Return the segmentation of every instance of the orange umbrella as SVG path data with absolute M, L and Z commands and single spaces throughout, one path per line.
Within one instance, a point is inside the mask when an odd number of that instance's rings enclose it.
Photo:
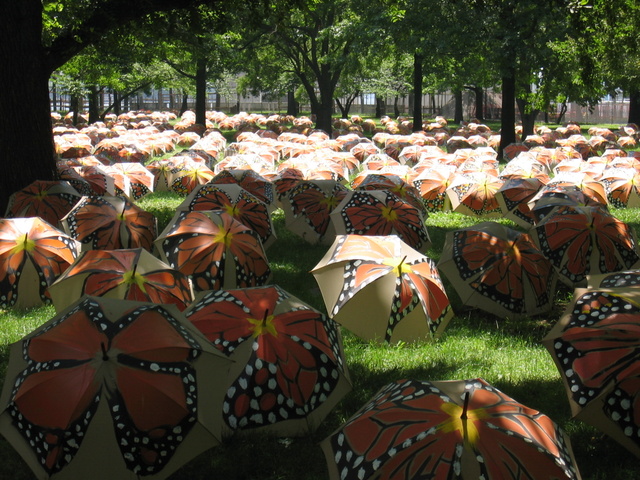
M 580 480 L 580 476 L 568 437 L 549 417 L 520 403 L 480 378 L 454 381 L 433 381 L 401 380 L 385 385 L 355 414 L 321 443 L 328 464 L 330 480 L 391 479 L 518 479 L 522 478 Z
M 234 219 L 231 215 L 221 211 L 179 211 L 170 223 L 154 242 L 162 260 L 191 278 L 195 291 L 214 290 L 224 288 L 242 288 L 265 285 L 272 274 L 259 236 L 250 228 Z
M 452 210 L 456 212 L 475 217 L 502 217 L 503 213 L 498 202 L 496 194 L 504 182 L 497 177 L 482 173 L 476 173 L 474 174 L 458 175 L 451 183 L 446 190 L 450 201 Z
M 48 181 L 36 180 L 26 187 L 12 194 L 8 201 L 8 205 L 5 215 L 6 218 L 25 217 L 38 217 L 54 226 L 58 226 L 61 220 L 73 207 L 80 199 L 82 195 L 72 187 L 70 183 L 66 181 Z
M 46 289 L 69 267 L 80 252 L 80 243 L 38 217 L 28 217 L 29 218 L 0 219 L 0 306 L 26 308 L 52 302 Z

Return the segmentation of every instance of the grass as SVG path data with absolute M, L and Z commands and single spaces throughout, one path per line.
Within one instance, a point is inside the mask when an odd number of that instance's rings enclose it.
M 564 388 L 554 363 L 540 341 L 558 317 L 572 293 L 561 287 L 556 308 L 551 315 L 517 321 L 501 320 L 476 310 L 463 309 L 454 295 L 449 295 L 456 314 L 441 339 L 435 343 L 384 345 L 365 342 L 343 329 L 343 340 L 353 388 L 329 415 L 317 431 L 304 438 L 276 438 L 261 434 L 245 434 L 237 436 L 202 454 L 171 476 L 173 480 L 213 478 L 264 480 L 296 479 L 319 480 L 327 478 L 326 462 L 318 443 L 354 413 L 384 384 L 403 378 L 426 380 L 460 379 L 481 377 L 517 400 L 550 416 L 570 435 L 578 465 L 585 480 L 640 478 L 640 467 L 636 458 L 590 426 L 571 419 Z M 328 249 L 324 246 L 307 244 L 286 229 L 282 212 L 278 209 L 273 217 L 278 239 L 267 251 L 273 274 L 273 281 L 313 306 L 324 310 L 321 294 L 310 271 Z M 54 315 L 53 307 L 46 306 L 23 312 L 3 311 L 0 315 L 0 368 L 4 376 L 8 359 L 8 346 Z M 429 253 L 436 261 L 442 249 L 446 232 L 475 223 L 474 219 L 454 213 L 431 214 L 427 222 L 433 245 Z M 32 478 L 30 470 L 5 440 L 0 439 L 0 478 L 25 479 Z M 157 215 L 160 231 L 172 217 L 181 198 L 173 194 L 156 193 L 140 202 L 142 206 Z M 640 209 L 614 210 L 615 214 L 640 230 Z

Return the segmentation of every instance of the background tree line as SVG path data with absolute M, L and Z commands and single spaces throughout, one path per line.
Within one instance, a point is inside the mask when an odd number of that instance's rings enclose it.
M 102 116 L 94 99 L 106 87 L 119 94 L 109 109 L 117 111 L 122 99 L 143 89 L 170 87 L 196 97 L 196 122 L 204 124 L 206 88 L 242 71 L 242 88 L 288 96 L 290 113 L 297 114 L 297 101 L 304 95 L 317 119 L 316 127 L 331 132 L 335 101 L 345 116 L 351 101 L 364 91 L 379 97 L 413 95 L 414 129 L 422 128 L 422 93 L 449 90 L 459 95 L 466 89 L 476 92 L 476 112 L 482 112 L 482 89 L 494 86 L 502 92 L 501 148 L 515 141 L 516 105 L 520 111 L 524 134 L 531 133 L 538 115 L 557 103 L 572 102 L 594 106 L 605 94 L 621 89 L 631 99 L 629 122 L 640 123 L 640 50 L 637 32 L 640 21 L 640 7 L 635 0 L 285 0 L 248 2 L 209 0 L 147 0 L 136 2 L 121 0 L 0 0 L 0 64 L 0 156 L 7 167 L 0 181 L 0 209 L 4 210 L 9 194 L 37 179 L 53 179 L 56 172 L 50 118 L 49 81 L 55 73 L 57 82 L 75 97 L 88 97 L 92 122 Z M 462 121 L 460 109 L 454 121 Z

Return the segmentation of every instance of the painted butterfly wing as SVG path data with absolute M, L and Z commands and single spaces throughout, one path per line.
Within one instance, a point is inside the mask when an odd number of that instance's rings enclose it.
M 214 173 L 208 168 L 198 164 L 184 164 L 181 168 L 172 170 L 175 176 L 170 188 L 175 192 L 181 195 L 187 195 L 190 193 L 199 185 L 205 184 L 214 177 Z
M 149 272 L 134 279 L 130 286 L 126 299 L 161 304 L 172 304 L 177 306 L 179 310 L 183 310 L 192 302 L 192 297 L 191 288 L 188 277 L 180 272 L 167 269 Z
M 243 288 L 264 285 L 272 273 L 265 255 L 261 240 L 255 232 L 229 215 L 222 214 L 220 217 L 222 221 L 221 228 L 220 241 L 224 242 L 227 248 L 227 255 L 234 260 L 235 264 L 236 276 L 235 282 L 237 286 Z
M 266 204 L 258 199 L 248 192 L 243 190 L 239 194 L 234 206 L 226 210 L 231 216 L 257 233 L 263 244 L 266 244 L 269 239 L 273 237 L 274 233 L 268 208 Z
M 222 189 L 216 185 L 206 184 L 198 189 L 189 205 L 189 209 L 198 211 L 224 209 L 229 208 L 233 208 L 232 198 Z
M 204 212 L 194 211 L 188 211 L 180 214 L 162 242 L 162 249 L 169 265 L 191 278 L 195 289 L 203 291 L 222 288 L 226 247 L 224 243 L 224 234 L 220 234 L 220 228 Z
M 0 220 L 0 291 L 2 295 L 0 301 L 3 306 L 14 306 L 17 300 L 18 289 L 20 274 L 28 258 L 26 250 L 27 246 L 27 234 L 22 231 L 15 223 L 8 220 Z
M 337 183 L 328 194 L 324 192 L 322 188 L 313 182 L 307 181 L 301 181 L 298 185 L 291 189 L 288 195 L 288 199 L 291 205 L 295 217 L 302 216 L 310 227 L 320 235 L 324 235 L 330 223 L 330 214 L 336 207 L 347 195 L 348 190 Z
M 9 200 L 9 204 L 5 217 L 7 218 L 24 217 L 39 217 L 51 224 L 55 226 L 73 207 L 80 198 L 80 194 L 75 191 L 68 182 L 60 181 L 36 181 L 28 186 L 12 195 Z
M 596 235 L 595 240 L 595 246 L 599 252 L 599 268 L 601 273 L 613 272 L 633 268 L 637 265 L 640 260 L 637 250 L 637 246 L 632 229 L 626 224 L 607 212 L 593 209 L 593 227 Z
M 635 302 L 615 293 L 600 291 L 590 291 L 582 294 L 576 300 L 560 337 L 554 340 L 553 351 L 561 364 L 564 375 L 567 380 L 573 401 L 580 406 L 584 406 L 594 399 L 605 389 L 632 376 L 638 376 L 637 361 L 638 317 L 640 309 Z
M 432 335 L 437 335 L 439 328 L 442 323 L 451 313 L 451 306 L 443 284 L 441 280 L 436 266 L 433 260 L 426 257 L 422 260 L 408 264 L 409 271 L 402 274 L 402 282 L 403 288 L 410 288 L 417 297 L 427 315 L 429 325 L 429 329 Z M 404 293 L 405 297 L 409 294 Z

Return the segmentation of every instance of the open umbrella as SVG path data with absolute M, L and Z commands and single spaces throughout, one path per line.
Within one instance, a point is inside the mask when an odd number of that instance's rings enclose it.
M 580 474 L 576 465 L 568 438 L 549 417 L 515 400 L 481 379 L 452 381 L 432 381 L 401 380 L 385 385 L 355 414 L 321 443 L 328 464 L 330 480 L 354 480 L 380 478 L 391 479 L 433 479 L 497 480 L 526 478 L 535 479 L 580 479 Z
M 505 218 L 509 219 L 524 228 L 529 229 L 535 222 L 536 218 L 530 208 L 529 203 L 545 184 L 537 178 L 514 177 L 506 180 L 496 193 L 496 197 Z
M 230 372 L 222 413 L 227 435 L 239 431 L 267 431 L 283 436 L 297 436 L 312 433 L 336 404 L 351 388 L 343 353 L 339 329 L 333 321 L 276 285 L 258 287 L 203 292 L 185 312 L 187 317 L 209 340 L 218 349 L 235 362 Z
M 151 251 L 157 234 L 157 221 L 153 214 L 144 210 L 124 196 L 84 196 L 62 220 L 62 224 L 66 232 L 81 243 L 83 250 L 96 249 L 104 249 L 108 250 L 141 247 Z
M 243 288 L 264 285 L 270 277 L 271 271 L 260 238 L 255 232 L 223 211 L 179 211 L 155 242 L 162 260 L 191 278 L 195 291 L 214 290 L 225 288 Z
M 62 218 L 69 212 L 82 196 L 69 182 L 60 180 L 45 181 L 41 180 L 36 180 L 26 187 L 14 193 L 9 197 L 7 209 L 5 213 L 5 218 L 26 217 L 38 217 L 54 226 L 58 226 Z
M 543 343 L 553 358 L 563 379 L 573 416 L 593 425 L 621 444 L 635 455 L 640 457 L 640 357 L 638 346 L 640 339 L 640 293 L 636 287 L 579 289 L 575 290 L 572 303 L 567 306 L 564 314 L 544 339 Z
M 237 184 L 207 184 L 196 186 L 192 191 L 178 207 L 178 210 L 195 210 L 199 211 L 214 210 L 223 210 L 237 220 L 253 230 L 259 235 L 262 245 L 266 249 L 275 242 L 276 236 L 271 220 L 269 208 L 266 204 Z
M 558 272 L 560 280 L 570 287 L 583 286 L 587 275 L 612 272 L 636 268 L 640 267 L 640 257 L 634 230 L 628 225 L 600 207 L 576 206 L 561 206 L 554 209 L 534 226 L 530 233 L 536 244 Z
M 47 289 L 68 267 L 74 260 L 80 251 L 80 244 L 63 232 L 38 217 L 26 217 L 28 218 L 0 219 L 0 306 L 26 308 L 51 302 Z
M 136 162 L 119 162 L 111 166 L 112 170 L 122 175 L 128 179 L 128 190 L 127 195 L 134 200 L 138 200 L 152 192 L 154 188 L 155 178 L 154 174 L 143 165 Z
M 477 172 L 478 173 L 460 174 L 449 184 L 446 191 L 451 203 L 451 208 L 453 211 L 474 217 L 502 217 L 503 213 L 498 202 L 496 195 L 503 183 L 498 177 L 488 174 Z
M 331 244 L 335 238 L 335 227 L 330 217 L 331 212 L 337 207 L 347 194 L 349 190 L 339 182 L 335 180 L 301 180 L 280 199 L 285 217 L 285 224 L 288 229 L 311 244 Z
M 430 238 L 420 210 L 386 190 L 373 190 L 369 191 L 355 191 L 349 192 L 339 205 L 329 214 L 337 234 L 353 234 L 373 236 L 382 236 L 396 234 L 411 247 L 419 251 L 425 251 L 430 245 Z
M 9 365 L 1 396 L 0 430 L 39 478 L 70 478 L 115 479 L 164 478 L 201 452 L 219 443 L 221 426 L 216 411 L 221 408 L 222 394 L 216 387 L 223 379 L 231 362 L 209 345 L 206 339 L 174 307 L 86 296 L 11 346 Z
M 214 176 L 209 182 L 212 184 L 222 184 L 233 183 L 237 184 L 262 201 L 272 210 L 276 208 L 274 187 L 271 181 L 251 169 L 233 169 L 229 170 L 224 170 Z
M 553 305 L 557 275 L 551 263 L 536 246 L 529 235 L 510 228 L 496 222 L 483 222 L 472 226 L 447 233 L 442 255 L 438 264 L 439 270 L 447 277 L 465 305 L 478 308 L 501 317 L 531 316 L 549 311 Z
M 193 160 L 188 157 L 181 157 L 182 161 L 177 166 L 171 170 L 171 177 L 170 190 L 181 195 L 185 196 L 192 192 L 195 187 L 206 183 L 214 177 L 214 172 L 204 164 Z
M 147 249 L 137 248 L 136 249 L 92 250 L 82 252 L 63 274 L 49 288 L 49 293 L 58 313 L 66 308 L 85 294 L 95 296 L 152 302 L 159 304 L 172 304 L 182 311 L 193 301 L 193 291 L 188 277 L 155 257 Z
M 361 338 L 387 342 L 429 340 L 437 339 L 454 315 L 434 262 L 402 241 L 396 236 L 338 235 L 333 245 L 312 271 L 322 293 L 329 315 Z
M 419 191 L 428 212 L 448 211 L 451 210 L 451 203 L 446 191 L 448 187 L 455 178 L 455 167 L 447 165 L 439 165 L 423 170 L 414 180 L 414 184 Z
M 372 172 L 366 173 L 361 180 L 357 184 L 353 182 L 354 190 L 386 190 L 391 192 L 401 199 L 409 203 L 420 210 L 424 216 L 426 213 L 426 208 L 419 190 L 414 186 L 401 178 L 397 175 L 389 174 L 381 174 Z

